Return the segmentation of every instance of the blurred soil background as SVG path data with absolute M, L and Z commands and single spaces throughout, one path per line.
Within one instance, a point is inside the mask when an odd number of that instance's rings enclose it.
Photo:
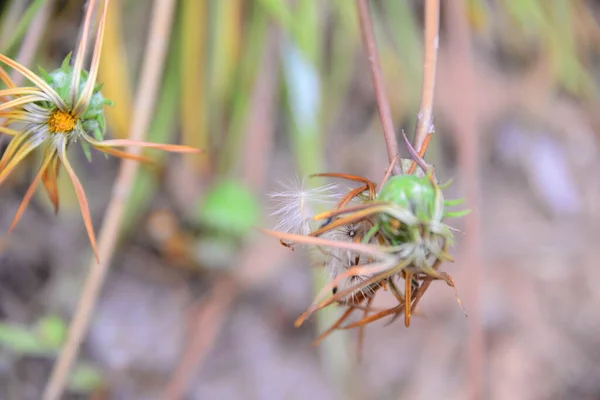
M 325 328 L 314 316 L 299 329 L 293 322 L 311 304 L 321 272 L 300 248 L 293 252 L 249 227 L 277 225 L 267 194 L 279 189 L 281 183 L 316 172 L 345 172 L 380 181 L 388 164 L 368 62 L 362 45 L 355 3 L 349 0 L 179 0 L 163 79 L 149 136 L 150 140 L 202 147 L 207 151 L 195 157 L 146 152 L 158 161 L 154 167 L 141 166 L 111 269 L 70 385 L 69 398 L 122 399 L 316 399 L 466 399 L 473 378 L 467 367 L 469 359 L 481 368 L 486 399 L 600 399 L 600 251 L 599 106 L 600 2 L 577 0 L 468 0 L 465 7 L 471 36 L 473 92 L 466 93 L 460 72 L 465 64 L 454 53 L 446 0 L 442 1 L 439 58 L 434 111 L 436 131 L 428 155 L 442 181 L 455 177 L 449 198 L 463 197 L 466 183 L 457 159 L 468 137 L 456 129 L 456 102 L 469 95 L 477 106 L 478 203 L 481 227 L 478 250 L 464 248 L 465 234 L 457 234 L 456 263 L 442 267 L 455 278 L 459 294 L 479 289 L 478 303 L 465 302 L 467 320 L 454 299 L 453 290 L 442 283 L 432 284 L 408 330 L 399 319 L 387 327 L 384 320 L 368 326 L 361 364 L 356 362 L 356 331 L 335 332 L 317 348 L 310 343 Z M 5 234 L 39 162 L 34 157 L 0 187 L 0 399 L 39 399 L 81 292 L 91 253 L 73 189 L 65 176 L 61 176 L 61 209 L 56 217 L 46 196 L 39 190 L 15 232 Z M 371 9 L 395 128 L 413 134 L 418 111 L 423 70 L 423 0 L 371 0 Z M 76 45 L 84 9 L 84 1 L 1 1 L 0 51 L 34 69 L 39 65 L 52 71 Z M 99 79 L 116 106 L 107 108 L 110 137 L 126 138 L 155 0 L 112 0 L 110 7 Z M 70 156 L 90 199 L 94 225 L 99 230 L 120 161 L 94 154 L 91 164 L 77 147 Z M 468 318 L 479 314 L 485 346 L 481 354 L 472 355 Z M 481 252 L 481 266 L 461 262 L 471 250 Z M 387 292 L 378 294 L 375 307 L 394 303 Z M 478 267 L 483 279 L 472 278 Z M 10 139 L 2 137 L 2 152 Z

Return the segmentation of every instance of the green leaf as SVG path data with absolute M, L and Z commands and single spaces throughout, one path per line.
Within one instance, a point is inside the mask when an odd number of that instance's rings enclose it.
M 100 82 L 102 83 L 97 83 L 93 90 L 93 92 L 94 94 L 101 91 L 104 85 L 104 82 Z
M 235 181 L 222 181 L 213 187 L 211 191 L 206 196 L 199 212 L 200 221 L 208 227 L 214 229 L 219 232 L 230 234 L 236 236 L 242 236 L 246 234 L 252 226 L 258 222 L 259 216 L 259 205 L 257 200 L 249 190 L 239 183 Z
M 40 71 L 40 75 L 42 76 L 43 80 L 47 82 L 51 82 L 53 78 L 51 76 L 45 69 L 40 66 L 38 66 L 38 70 Z
M 0 323 L 0 346 L 1 346 L 17 354 L 23 355 L 30 354 L 40 354 L 45 353 L 47 349 L 41 344 L 36 335 L 30 332 L 28 328 L 12 324 Z
M 70 378 L 68 386 L 69 390 L 80 393 L 89 393 L 97 389 L 103 382 L 103 378 L 100 370 L 96 367 L 87 363 L 80 363 L 75 368 Z
M 106 120 L 104 116 L 105 115 L 100 114 L 96 119 L 97 123 L 98 122 L 100 129 L 100 135 L 101 139 L 98 140 L 103 140 L 104 138 L 104 132 L 106 132 Z
M 60 68 L 65 72 L 68 73 L 70 72 L 70 65 L 72 56 L 72 52 L 69 52 L 63 61 Z
M 104 135 L 103 134 L 100 126 L 96 127 L 93 132 L 96 139 L 96 140 L 101 141 L 104 139 Z M 100 122 L 99 124 L 100 125 Z
M 467 199 L 463 198 L 458 198 L 460 199 L 449 200 L 445 200 L 444 202 L 444 206 L 447 207 L 451 207 L 459 205 L 463 203 Z
M 441 188 L 439 189 L 446 189 L 450 187 L 454 182 L 454 178 L 450 178 L 449 180 L 442 184 L 439 184 L 437 185 Z
M 92 161 L 91 154 L 91 150 L 89 144 L 85 140 L 81 140 L 80 143 L 85 155 L 87 160 L 91 163 Z
M 445 217 L 448 218 L 459 218 L 467 215 L 473 210 L 468 209 L 466 210 L 453 212 L 449 212 L 445 213 Z
M 57 350 L 60 348 L 66 339 L 67 331 L 67 325 L 61 317 L 57 315 L 48 315 L 39 320 L 36 331 L 37 331 L 37 336 L 41 344 L 50 349 Z

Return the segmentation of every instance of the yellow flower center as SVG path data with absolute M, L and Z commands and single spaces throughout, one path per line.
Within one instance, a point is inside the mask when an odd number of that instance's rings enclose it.
M 66 133 L 70 132 L 76 128 L 77 118 L 69 113 L 60 110 L 56 110 L 51 116 L 48 121 L 49 130 L 53 133 Z

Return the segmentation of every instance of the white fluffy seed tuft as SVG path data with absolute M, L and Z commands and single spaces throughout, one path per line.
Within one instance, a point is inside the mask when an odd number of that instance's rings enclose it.
M 315 188 L 307 189 L 305 185 L 305 181 L 296 176 L 296 178 L 282 184 L 280 190 L 267 195 L 275 203 L 271 216 L 278 217 L 278 222 L 274 230 L 288 233 L 301 234 L 305 235 L 309 234 L 315 229 L 316 223 L 313 218 L 318 212 L 319 206 L 326 206 L 332 208 L 340 200 L 340 193 L 338 184 L 329 184 Z

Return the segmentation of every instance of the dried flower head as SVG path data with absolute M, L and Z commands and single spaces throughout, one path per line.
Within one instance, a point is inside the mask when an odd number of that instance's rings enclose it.
M 73 65 L 69 54 L 59 69 L 48 73 L 42 69 L 39 76 L 24 66 L 0 53 L 0 79 L 6 87 L 0 90 L 0 132 L 10 135 L 12 139 L 0 161 L 0 184 L 7 178 L 18 164 L 31 153 L 37 150 L 43 150 L 43 159 L 38 173 L 28 190 L 18 210 L 10 229 L 12 231 L 20 219 L 41 180 L 57 212 L 59 207 L 59 197 L 57 179 L 61 165 L 65 168 L 75 188 L 90 241 L 97 258 L 96 241 L 91 221 L 87 197 L 67 157 L 67 149 L 71 144 L 79 142 L 90 161 L 92 148 L 114 156 L 142 161 L 151 161 L 145 157 L 132 154 L 115 148 L 131 146 L 150 147 L 175 152 L 196 152 L 200 150 L 182 146 L 123 140 L 103 140 L 106 127 L 103 106 L 113 103 L 103 98 L 100 86 L 95 83 L 98 71 L 109 0 L 103 1 L 103 9 L 97 26 L 96 39 L 89 72 L 82 68 L 87 49 L 88 33 L 96 0 L 90 0 L 86 14 L 81 41 Z M 23 75 L 33 85 L 22 87 L 17 86 L 2 65 L 9 67 Z
M 335 329 L 345 329 L 340 324 L 366 300 L 365 317 L 356 324 L 362 325 L 390 315 L 405 314 L 405 326 L 409 326 L 413 309 L 433 279 L 439 279 L 454 287 L 452 276 L 438 270 L 443 261 L 453 261 L 448 252 L 453 236 L 444 220 L 449 217 L 460 217 L 466 212 L 448 212 L 448 207 L 460 204 L 462 200 L 454 201 L 445 200 L 442 191 L 443 185 L 439 185 L 433 174 L 433 170 L 420 157 L 413 148 L 409 147 L 413 159 L 426 173 L 420 176 L 410 174 L 391 177 L 387 174 L 377 191 L 375 183 L 363 177 L 334 173 L 318 174 L 322 176 L 335 177 L 361 183 L 358 188 L 350 190 L 331 211 L 318 214 L 312 218 L 317 222 L 326 222 L 315 230 L 294 234 L 279 232 L 269 232 L 282 240 L 288 240 L 327 249 L 328 258 L 325 264 L 330 273 L 331 280 L 321 291 L 311 306 L 295 323 L 298 327 L 309 315 L 333 303 L 348 305 L 348 310 L 324 335 Z M 399 302 L 397 306 L 367 317 L 373 294 L 381 287 L 388 287 Z M 404 281 L 404 292 L 397 286 L 396 281 Z

